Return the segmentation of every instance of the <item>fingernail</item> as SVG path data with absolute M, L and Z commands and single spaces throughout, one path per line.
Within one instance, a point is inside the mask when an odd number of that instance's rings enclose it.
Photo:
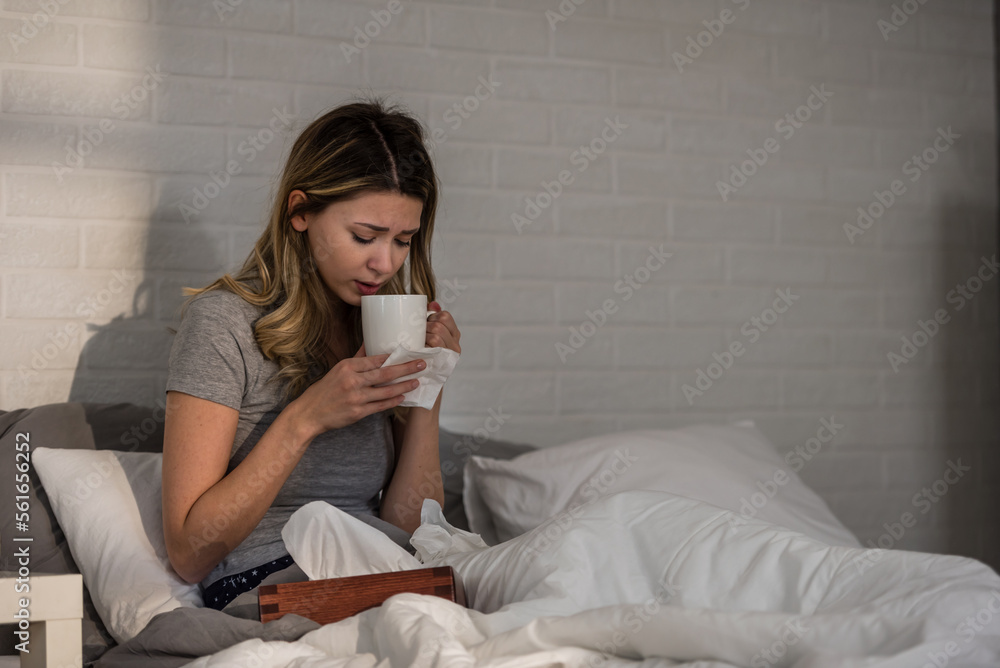
M 417 363 L 417 368 L 421 370 L 425 368 L 426 367 L 426 363 L 422 361 Z

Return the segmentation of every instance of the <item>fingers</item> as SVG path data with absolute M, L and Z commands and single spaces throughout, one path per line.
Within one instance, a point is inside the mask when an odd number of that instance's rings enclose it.
M 416 373 L 424 368 L 427 364 L 420 359 L 366 371 L 363 373 L 367 384 L 374 385 L 378 385 L 393 381 L 404 376 Z
M 448 348 L 459 352 L 459 346 L 455 339 L 447 329 L 442 328 L 434 330 L 428 330 L 426 337 L 426 346 L 430 348 Z
M 446 311 L 440 311 L 433 316 L 434 320 L 429 320 L 427 326 L 426 345 L 429 347 L 445 347 L 460 353 L 459 341 L 461 334 L 451 314 Z
M 455 321 L 451 314 L 447 312 L 443 312 L 435 318 L 435 322 L 444 326 L 456 341 L 460 338 L 461 334 Z
M 376 394 L 369 395 L 371 399 L 362 404 L 361 416 L 356 419 L 362 419 L 367 416 L 378 412 L 388 410 L 400 405 L 404 401 L 405 397 L 397 388 L 398 385 L 408 386 L 411 381 L 404 381 L 404 382 L 381 388 L 368 388 L 368 391 Z M 402 392 L 408 391 L 413 388 L 405 387 Z
M 460 335 L 457 325 L 450 312 L 445 311 L 441 311 L 432 316 L 433 319 L 429 320 L 427 324 L 429 333 L 436 325 L 442 327 L 452 334 L 453 338 L 458 339 Z
M 402 403 L 403 399 L 402 395 L 400 395 L 395 397 L 388 399 L 371 403 L 367 406 L 372 409 L 370 413 L 375 413 L 393 408 Z
M 389 357 L 389 353 L 371 356 L 360 356 L 356 355 L 351 361 L 352 363 L 351 368 L 359 372 L 365 372 L 379 369 Z M 362 350 L 365 348 L 362 344 Z
M 415 389 L 420 385 L 418 379 L 411 379 L 388 385 L 368 388 L 368 403 L 384 401 L 390 400 L 396 397 L 402 397 L 402 395 Z

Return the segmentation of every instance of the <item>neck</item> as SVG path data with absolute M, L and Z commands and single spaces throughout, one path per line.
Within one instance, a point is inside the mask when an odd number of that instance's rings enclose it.
M 346 351 L 350 337 L 349 326 L 349 317 L 354 307 L 332 294 L 330 298 L 331 317 L 328 346 L 338 360 L 353 355 L 355 351 Z
M 336 320 L 345 320 L 352 307 L 352 306 L 344 301 L 331 290 L 324 285 L 324 289 L 330 309 L 331 313 Z

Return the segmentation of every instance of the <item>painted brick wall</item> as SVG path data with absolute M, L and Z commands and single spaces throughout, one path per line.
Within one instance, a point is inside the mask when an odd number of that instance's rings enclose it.
M 911 549 L 961 552 L 999 562 L 997 419 L 996 143 L 991 5 L 987 0 L 906 0 L 895 15 L 889 0 L 496 0 L 420 2 L 56 0 L 4 0 L 0 14 L 0 408 L 68 400 L 159 402 L 181 285 L 200 285 L 240 263 L 258 234 L 271 183 L 291 137 L 316 115 L 363 89 L 394 95 L 426 121 L 443 183 L 435 261 L 444 301 L 463 329 L 463 360 L 445 392 L 444 424 L 455 429 L 547 445 L 608 431 L 753 417 L 782 450 L 805 451 L 800 473 L 860 537 Z M 917 519 L 899 540 L 885 532 L 908 511 Z M 959 462 L 970 470 L 945 482 L 945 470 Z M 222 176 L 229 160 L 240 173 Z

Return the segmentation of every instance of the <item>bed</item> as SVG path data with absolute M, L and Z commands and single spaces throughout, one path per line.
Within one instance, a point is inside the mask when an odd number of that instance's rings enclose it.
M 294 515 L 282 534 L 289 551 L 312 579 L 450 565 L 464 585 L 468 607 L 432 596 L 401 594 L 346 620 L 322 626 L 293 614 L 265 624 L 204 608 L 198 589 L 177 578 L 166 563 L 158 514 L 162 410 L 131 405 L 65 403 L 0 414 L 3 477 L 14 480 L 17 434 L 29 434 L 32 454 L 28 490 L 33 573 L 82 573 L 85 586 L 81 664 L 88 666 L 502 666 L 918 666 L 998 666 L 1000 655 L 1000 577 L 984 564 L 964 557 L 862 548 L 752 423 L 697 425 L 680 429 L 627 431 L 542 449 L 442 431 L 440 447 L 446 493 L 445 508 L 424 502 L 413 556 L 369 526 L 324 503 L 309 504 Z M 2 570 L 14 570 L 14 494 L 2 496 Z

